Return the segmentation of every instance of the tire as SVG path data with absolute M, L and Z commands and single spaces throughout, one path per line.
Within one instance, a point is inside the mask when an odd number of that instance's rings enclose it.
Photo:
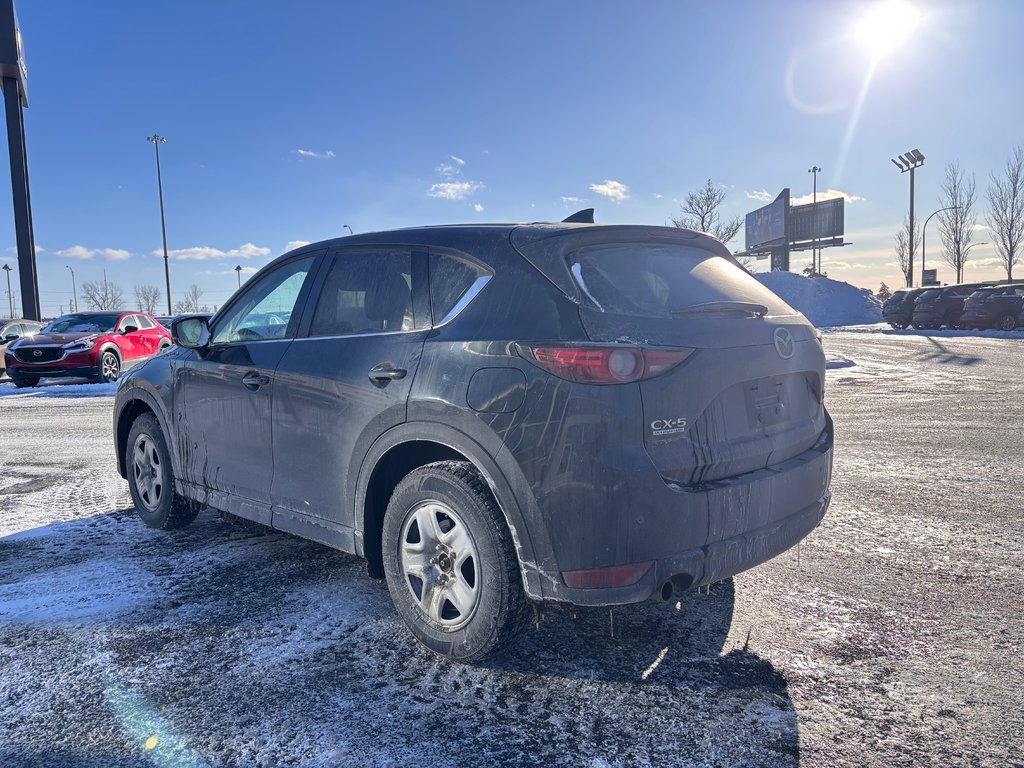
M 16 388 L 27 388 L 36 387 L 40 381 L 40 377 L 36 376 L 11 376 L 11 379 Z
M 999 318 L 996 324 L 996 328 L 1003 331 L 1013 331 L 1017 326 L 1016 316 L 1008 313 Z
M 523 629 L 529 612 L 512 538 L 503 515 L 484 480 L 470 463 L 449 461 L 425 465 L 408 474 L 395 488 L 385 515 L 382 536 L 384 569 L 388 588 L 397 611 L 416 638 L 435 653 L 460 662 L 474 662 L 510 643 Z
M 108 383 L 116 381 L 120 371 L 121 361 L 117 353 L 110 348 L 101 352 L 97 364 L 97 370 L 93 380 L 97 383 Z
M 174 477 L 167 443 L 158 422 L 152 414 L 143 414 L 133 422 L 127 441 L 125 461 L 130 491 L 138 515 L 147 526 L 164 530 L 180 529 L 189 525 L 197 515 L 200 508 L 175 492 Z

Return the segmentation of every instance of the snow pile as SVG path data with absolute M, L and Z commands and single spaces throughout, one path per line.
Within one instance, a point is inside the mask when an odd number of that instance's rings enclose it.
M 810 278 L 791 272 L 777 271 L 755 274 L 756 278 L 789 305 L 804 314 L 811 323 L 820 327 L 873 324 L 881 322 L 881 303 L 866 290 L 858 288 L 850 284 L 823 277 Z

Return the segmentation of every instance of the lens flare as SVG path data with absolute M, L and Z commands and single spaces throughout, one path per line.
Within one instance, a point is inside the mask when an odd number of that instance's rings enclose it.
M 921 13 L 913 6 L 902 0 L 883 0 L 868 8 L 854 27 L 853 35 L 871 57 L 875 60 L 881 59 L 897 50 L 915 31 L 921 20 Z

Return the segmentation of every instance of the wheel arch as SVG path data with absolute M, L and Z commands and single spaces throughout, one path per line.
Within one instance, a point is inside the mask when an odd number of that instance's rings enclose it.
M 117 470 L 121 477 L 127 478 L 126 459 L 128 435 L 135 420 L 140 416 L 147 413 L 153 415 L 156 419 L 170 448 L 173 444 L 172 439 L 161 411 L 154 398 L 144 389 L 137 386 L 129 390 L 129 394 L 124 401 L 115 411 L 115 420 L 114 429 Z M 175 453 L 171 450 L 172 468 L 174 465 Z
M 465 434 L 447 425 L 430 422 L 407 422 L 385 433 L 372 445 L 359 471 L 355 495 L 355 552 L 366 559 L 372 576 L 383 577 L 381 538 L 384 514 L 394 488 L 411 471 L 421 466 L 443 460 L 467 461 L 472 464 L 484 479 L 502 512 L 511 535 L 527 595 L 535 599 L 542 599 L 541 579 L 537 571 L 532 534 L 527 527 L 520 502 L 503 470 L 481 445 Z

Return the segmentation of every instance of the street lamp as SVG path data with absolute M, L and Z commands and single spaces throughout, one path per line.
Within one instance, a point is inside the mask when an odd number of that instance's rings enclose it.
M 899 160 L 890 159 L 902 173 L 910 171 L 910 198 L 909 221 L 908 271 L 906 277 L 908 288 L 912 287 L 913 277 L 914 231 L 914 186 L 915 178 L 914 173 L 916 169 L 924 164 L 925 157 L 919 150 L 915 149 L 899 156 Z
M 815 218 L 815 230 L 814 245 L 812 248 L 812 270 L 816 275 L 820 270 L 820 255 L 817 248 L 817 223 Z M 813 175 L 813 196 L 812 201 L 816 205 L 816 174 L 823 169 L 815 165 L 807 171 Z M 818 262 L 816 266 L 816 261 Z
M 167 298 L 168 315 L 172 315 L 171 302 L 171 294 L 169 276 L 169 261 L 165 223 L 164 205 L 162 191 L 162 181 L 159 154 L 159 145 L 167 142 L 165 138 L 155 134 L 153 136 L 147 137 L 147 141 L 154 144 L 156 157 L 156 166 L 157 170 L 161 220 L 162 235 L 163 239 L 163 249 L 165 264 L 165 274 Z
M 928 216 L 923 227 L 922 236 L 922 249 L 921 268 L 922 278 L 921 285 L 924 286 L 925 280 L 924 276 L 925 264 L 926 236 L 927 226 L 932 217 L 941 212 L 952 210 L 958 210 L 961 206 L 954 206 L 938 209 Z
M 966 257 L 966 255 L 971 249 L 980 245 L 985 245 L 990 244 L 986 241 L 982 242 L 974 243 L 969 245 L 963 250 L 962 255 Z
M 69 311 L 73 312 L 77 312 L 77 294 L 75 280 L 75 275 L 73 270 L 70 265 L 65 265 L 71 273 L 73 286 L 73 306 L 69 307 Z
M 353 235 L 354 233 L 352 229 L 349 225 L 345 224 L 342 226 L 346 228 L 349 230 L 350 235 Z
M 8 292 L 10 305 L 10 316 L 12 320 L 14 318 L 13 294 L 11 289 L 10 276 L 12 269 L 9 264 L 3 264 L 3 270 L 6 272 Z
M 238 280 L 238 286 L 240 289 L 240 277 L 242 269 L 241 265 L 237 265 L 234 269 L 236 273 Z

